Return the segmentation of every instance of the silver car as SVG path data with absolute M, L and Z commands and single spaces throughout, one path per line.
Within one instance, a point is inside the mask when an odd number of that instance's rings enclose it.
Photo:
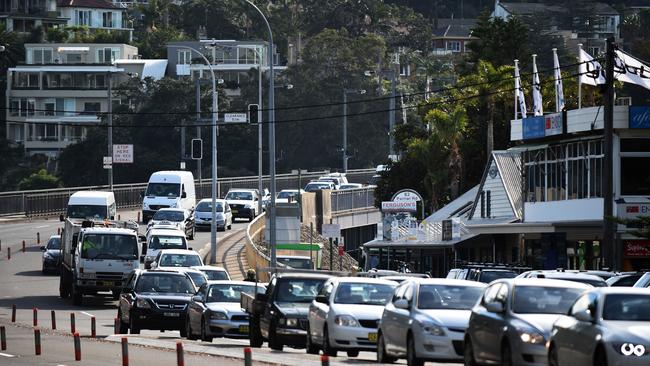
M 562 315 L 567 313 L 577 298 L 592 286 L 577 282 L 547 279 L 527 278 L 517 278 L 515 279 L 500 279 L 489 284 L 480 300 L 473 309 L 465 335 L 464 354 L 465 365 L 474 365 L 486 363 L 495 363 L 506 366 L 514 365 L 539 366 L 547 366 L 547 352 L 546 345 L 554 322 Z
M 551 333 L 548 356 L 550 366 L 564 365 L 579 366 L 621 365 L 630 366 L 650 365 L 650 290 L 633 288 L 598 288 L 583 294 L 571 307 L 569 314 L 558 319 L 555 324 Z
M 211 227 L 212 215 L 212 199 L 210 198 L 199 200 L 194 213 L 196 229 L 208 229 Z M 217 230 L 223 231 L 232 229 L 233 217 L 231 209 L 227 201 L 220 199 L 216 199 L 216 216 Z

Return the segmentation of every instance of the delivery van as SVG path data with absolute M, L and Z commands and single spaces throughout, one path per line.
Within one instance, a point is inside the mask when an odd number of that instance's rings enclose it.
M 146 224 L 160 208 L 182 208 L 194 211 L 196 200 L 193 174 L 188 171 L 159 171 L 154 173 L 150 176 L 146 191 L 143 193 L 142 220 Z

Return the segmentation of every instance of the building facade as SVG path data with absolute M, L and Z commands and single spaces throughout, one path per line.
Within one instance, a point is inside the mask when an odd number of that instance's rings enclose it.
M 0 23 L 3 24 L 7 31 L 13 31 L 21 33 L 28 33 L 38 27 L 48 28 L 66 23 L 66 19 L 59 17 L 57 13 L 57 5 L 56 0 L 31 0 L 27 1 L 9 0 L 0 0 Z
M 67 26 L 83 26 L 92 29 L 117 30 L 130 30 L 126 25 L 126 14 L 125 10 L 108 1 L 102 0 L 58 0 L 57 6 L 59 17 L 67 19 Z

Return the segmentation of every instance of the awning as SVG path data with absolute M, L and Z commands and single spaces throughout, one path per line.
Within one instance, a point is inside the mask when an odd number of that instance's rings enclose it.
M 90 48 L 89 47 L 79 46 L 60 46 L 62 47 L 58 47 L 57 51 L 60 52 L 89 52 Z
M 458 240 L 442 241 L 391 241 L 379 240 L 377 239 L 367 243 L 363 244 L 363 248 L 389 248 L 412 249 L 439 249 L 452 248 L 456 245 L 467 240 L 474 238 L 477 235 L 469 234 Z

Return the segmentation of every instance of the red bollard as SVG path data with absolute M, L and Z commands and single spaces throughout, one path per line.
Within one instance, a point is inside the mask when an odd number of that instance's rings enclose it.
M 34 328 L 35 344 L 35 355 L 41 355 L 41 342 L 40 331 L 38 328 Z
M 75 361 L 80 361 L 81 359 L 81 353 L 80 338 L 79 334 L 75 332 L 73 335 L 74 337 L 74 345 L 75 357 Z
M 6 350 L 7 347 L 6 342 L 6 337 L 5 326 L 0 326 L 0 350 Z
M 26 251 L 26 245 L 24 239 L 22 242 L 22 252 L 25 253 Z
M 128 339 L 127 337 L 123 337 L 121 338 L 122 358 L 122 366 L 127 366 L 129 365 L 128 346 Z
M 40 232 L 37 232 L 37 244 L 40 244 Z
M 54 330 L 56 330 L 56 320 L 55 311 L 53 310 L 51 310 L 51 328 Z
M 178 341 L 176 344 L 177 358 L 177 366 L 184 366 L 184 360 L 183 345 L 181 341 Z
M 11 322 L 14 323 L 16 322 L 16 306 L 14 303 L 12 306 L 12 318 Z
M 93 315 L 93 317 L 91 317 L 91 337 L 94 338 L 96 337 L 96 319 Z
M 10 260 L 11 258 L 11 248 L 9 247 L 7 247 L 7 259 Z
M 321 365 L 324 366 L 329 366 L 329 359 L 328 355 L 321 355 Z
M 34 327 L 38 326 L 38 309 L 35 307 L 33 307 L 33 325 Z
M 70 313 L 70 319 L 71 333 L 75 334 L 76 333 L 75 320 L 75 315 L 74 313 Z
M 252 351 L 250 347 L 245 347 L 244 350 L 244 356 L 245 366 L 252 366 Z

